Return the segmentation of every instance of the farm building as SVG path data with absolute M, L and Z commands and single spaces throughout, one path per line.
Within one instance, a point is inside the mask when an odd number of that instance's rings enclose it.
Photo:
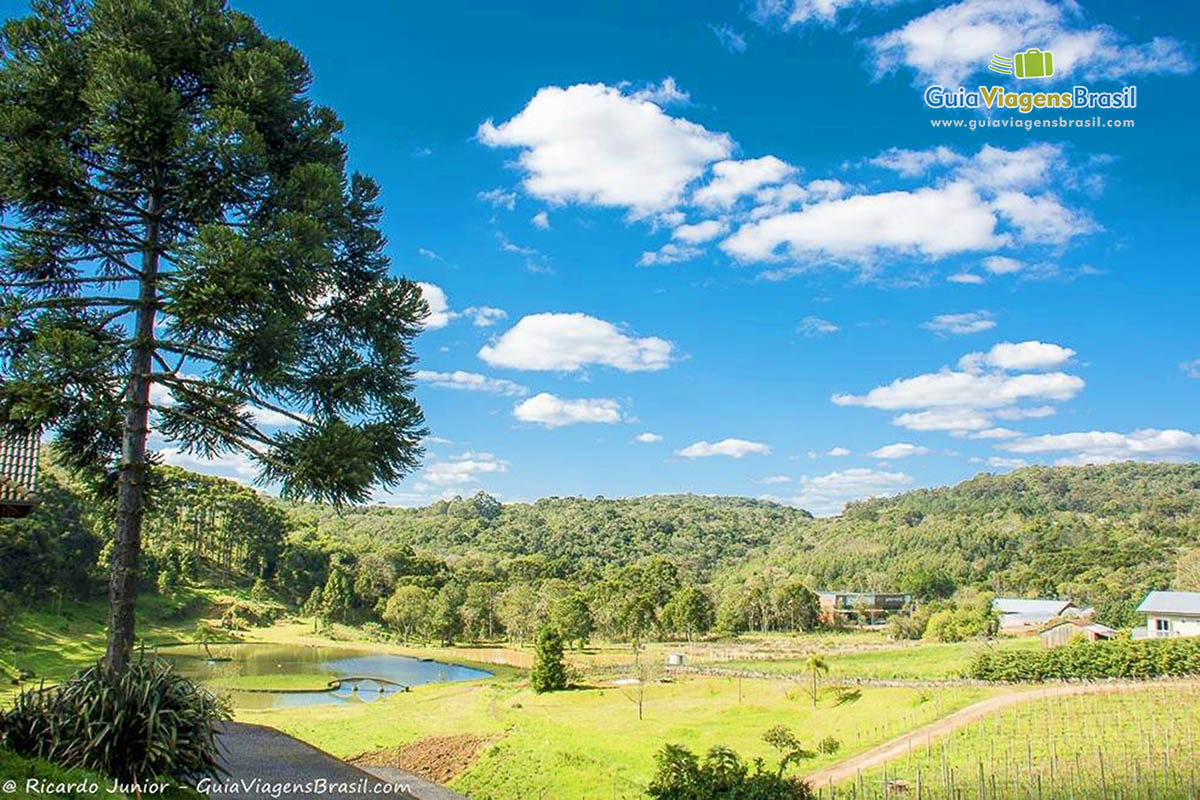
M 1200 636 L 1200 592 L 1152 591 L 1145 598 L 1136 611 L 1146 615 L 1147 623 L 1144 628 L 1134 629 L 1133 638 L 1161 638 L 1195 636 Z
M 851 592 L 826 591 L 818 593 L 822 616 L 831 621 L 838 618 L 845 620 L 856 620 L 870 624 L 881 620 L 905 608 L 911 602 L 911 596 L 906 594 L 867 592 Z
M 17 518 L 27 516 L 40 501 L 36 495 L 39 451 L 39 436 L 35 433 L 20 435 L 8 434 L 0 436 L 0 518 Z
M 1011 633 L 1032 633 L 1057 618 L 1073 618 L 1087 615 L 1086 610 L 1078 609 L 1070 600 L 1009 598 L 994 598 L 993 609 L 999 615 L 1000 631 Z
M 1118 635 L 1116 630 L 1104 625 L 1092 622 L 1084 617 L 1068 620 L 1063 620 L 1042 631 L 1040 635 L 1043 646 L 1050 648 L 1063 646 L 1076 639 L 1083 638 L 1089 641 L 1096 641 L 1112 639 Z

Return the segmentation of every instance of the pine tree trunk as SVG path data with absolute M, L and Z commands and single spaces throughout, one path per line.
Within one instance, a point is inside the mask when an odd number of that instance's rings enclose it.
M 132 656 L 135 637 L 135 611 L 146 481 L 146 451 L 154 330 L 157 301 L 156 283 L 159 257 L 158 246 L 159 232 L 157 219 L 160 203 L 155 195 L 149 203 L 138 310 L 135 325 L 135 343 L 131 351 L 131 379 L 128 387 L 126 416 L 123 424 L 121 461 L 119 466 L 115 532 L 110 576 L 108 640 L 104 664 L 111 673 L 119 674 L 125 671 Z

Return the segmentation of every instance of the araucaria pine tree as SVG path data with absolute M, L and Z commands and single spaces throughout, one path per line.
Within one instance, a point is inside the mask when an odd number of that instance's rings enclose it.
M 567 680 L 562 637 L 556 628 L 545 624 L 539 632 L 536 645 L 535 659 L 530 675 L 530 683 L 535 692 L 541 693 L 561 690 L 567 688 Z
M 153 458 L 146 448 L 151 427 L 162 445 L 203 457 L 248 459 L 284 496 L 340 503 L 366 501 L 372 486 L 393 484 L 418 465 L 425 422 L 412 396 L 412 341 L 429 311 L 415 283 L 390 276 L 374 181 L 348 173 L 338 117 L 306 96 L 312 75 L 297 50 L 260 32 L 251 19 L 214 0 L 34 0 L 31 16 L 5 23 L 0 44 L 0 428 L 51 431 L 66 461 L 93 476 L 115 502 L 107 668 L 123 672 L 132 652 L 141 527 Z

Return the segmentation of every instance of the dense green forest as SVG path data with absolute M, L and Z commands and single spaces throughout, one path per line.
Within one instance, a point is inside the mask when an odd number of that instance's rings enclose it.
M 1181 554 L 1196 562 L 1200 544 L 1200 465 L 1122 464 L 1098 467 L 1030 467 L 1005 475 L 984 474 L 955 486 L 851 504 L 838 518 L 818 519 L 799 509 L 751 499 L 677 495 L 620 499 L 548 498 L 532 503 L 503 504 L 483 493 L 412 510 L 377 506 L 340 508 L 278 501 L 226 480 L 158 466 L 146 523 L 144 589 L 168 593 L 188 583 L 253 587 L 323 620 L 377 623 L 406 638 L 453 640 L 528 639 L 542 622 L 553 621 L 569 642 L 582 643 L 595 633 L 616 639 L 762 630 L 805 630 L 819 624 L 814 589 L 904 590 L 923 602 L 924 612 L 953 611 L 982 631 L 989 625 L 979 600 L 989 593 L 1066 597 L 1096 606 L 1102 621 L 1129 625 L 1143 592 L 1195 579 L 1176 576 Z M 59 468 L 47 453 L 42 506 L 29 518 L 0 526 L 0 590 L 24 598 L 101 594 L 111 519 L 105 503 Z M 924 625 L 900 635 L 923 635 Z

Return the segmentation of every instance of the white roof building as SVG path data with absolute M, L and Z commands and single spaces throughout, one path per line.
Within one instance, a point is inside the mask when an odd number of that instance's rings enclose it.
M 1035 629 L 1056 618 L 1079 616 L 1079 611 L 1070 600 L 1008 598 L 995 598 L 992 605 L 1000 618 L 1000 629 L 1009 632 Z
M 1134 629 L 1133 638 L 1165 638 L 1185 636 L 1200 636 L 1200 592 L 1152 591 L 1145 598 L 1139 606 L 1136 612 L 1146 614 L 1147 624 L 1144 629 Z

